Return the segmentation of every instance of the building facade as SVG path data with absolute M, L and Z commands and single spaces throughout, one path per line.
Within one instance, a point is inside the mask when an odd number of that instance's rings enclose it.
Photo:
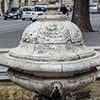
M 15 7 L 17 7 L 30 6 L 35 4 L 30 0 L 2 0 L 1 3 L 2 12 L 4 13 L 5 12 L 10 8 Z
M 62 3 L 67 4 L 73 4 L 73 0 L 62 0 Z
M 90 0 L 90 3 L 100 3 L 100 0 Z
M 9 8 L 16 7 L 30 6 L 33 6 L 34 4 L 34 2 L 32 2 L 36 0 L 0 0 L 0 4 L 2 11 L 2 12 L 6 12 Z M 68 4 L 72 5 L 74 1 L 75 0 L 58 0 L 58 3 Z M 48 1 L 49 0 L 38 0 L 37 4 L 46 4 Z M 90 3 L 95 3 L 99 2 L 100 4 L 100 0 L 90 0 Z
M 1 0 L 1 5 L 2 11 L 3 13 L 7 11 L 9 8 L 16 7 L 30 6 L 33 6 L 34 5 L 34 1 L 33 3 L 34 0 Z M 71 4 L 73 4 L 73 0 L 58 0 L 58 3 Z M 46 4 L 48 1 L 49 0 L 38 0 L 37 4 Z
M 59 0 L 56 2 L 60 3 L 69 4 L 73 4 L 73 0 Z M 39 0 L 38 4 L 46 4 L 48 1 L 49 0 Z

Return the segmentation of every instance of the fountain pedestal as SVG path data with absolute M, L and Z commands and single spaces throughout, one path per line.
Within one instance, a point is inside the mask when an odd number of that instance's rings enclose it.
M 44 15 L 40 16 L 39 20 L 37 22 L 33 23 L 27 27 L 23 33 L 22 39 L 17 47 L 13 49 L 7 54 L 0 57 L 0 64 L 9 67 L 8 74 L 9 77 L 12 81 L 25 88 L 46 96 L 49 97 L 59 96 L 63 96 L 71 92 L 84 87 L 91 83 L 95 81 L 97 76 L 97 71 L 96 67 L 100 65 L 100 54 L 97 52 L 87 47 L 84 43 L 82 39 L 82 35 L 80 30 L 75 24 L 71 22 L 66 20 L 66 15 L 62 15 L 62 13 L 58 13 L 56 10 L 58 9 L 58 6 L 54 5 L 48 5 L 47 8 L 48 10 Z

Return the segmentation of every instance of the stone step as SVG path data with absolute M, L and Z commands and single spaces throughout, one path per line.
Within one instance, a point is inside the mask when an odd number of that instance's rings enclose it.
M 98 71 L 98 75 L 97 78 L 100 79 L 100 71 Z
M 3 80 L 9 80 L 8 75 L 7 77 L 7 72 L 8 68 L 6 67 L 0 66 L 0 81 Z

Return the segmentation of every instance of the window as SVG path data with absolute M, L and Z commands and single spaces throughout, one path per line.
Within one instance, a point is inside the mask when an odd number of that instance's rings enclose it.
M 90 5 L 90 7 L 96 7 L 98 5 Z
M 25 0 L 25 6 L 28 6 L 28 0 Z
M 24 11 L 33 11 L 33 9 L 31 8 L 24 8 Z
M 42 11 L 41 7 L 35 7 L 35 11 Z
M 19 0 L 19 7 L 21 7 L 21 0 Z
M 17 11 L 19 9 L 13 8 L 11 9 L 9 10 L 11 11 Z

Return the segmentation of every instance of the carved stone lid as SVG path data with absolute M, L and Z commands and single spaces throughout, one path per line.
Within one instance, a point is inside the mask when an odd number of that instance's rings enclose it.
M 53 4 L 49 4 L 51 5 L 47 5 L 47 12 L 43 14 L 45 15 L 40 16 L 39 20 L 37 22 L 33 23 L 26 28 L 24 32 L 21 40 L 19 46 L 13 49 L 9 52 L 9 56 L 15 57 L 18 58 L 30 60 L 35 61 L 40 61 L 55 62 L 59 62 L 59 61 L 63 62 L 77 60 L 84 58 L 90 57 L 95 55 L 95 53 L 92 49 L 88 49 L 85 45 L 82 39 L 82 34 L 79 28 L 73 23 L 69 21 L 67 21 L 67 17 L 61 13 L 60 14 L 57 10 L 58 8 L 59 7 Z M 56 0 L 48 0 L 51 2 L 49 3 L 56 2 Z
M 82 35 L 80 30 L 76 25 L 69 21 L 53 21 L 39 22 L 40 21 L 33 23 L 26 28 L 24 32 L 21 40 L 19 46 L 15 48 L 10 51 L 9 54 L 10 56 L 19 58 L 24 59 L 26 59 L 34 61 L 45 61 L 49 62 L 61 61 L 63 62 L 67 61 L 71 61 L 80 59 L 90 57 L 95 55 L 95 52 L 93 50 L 86 47 L 82 39 Z

